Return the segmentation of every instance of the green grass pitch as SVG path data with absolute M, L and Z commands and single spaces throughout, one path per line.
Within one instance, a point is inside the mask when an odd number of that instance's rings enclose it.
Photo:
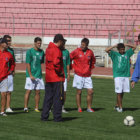
M 25 90 L 24 91 L 25 78 L 25 74 L 16 74 L 14 80 L 14 86 L 15 90 L 12 94 L 12 99 L 11 106 L 15 112 L 5 117 L 0 116 L 0 140 L 139 140 L 140 138 L 140 93 L 139 88 L 140 90 L 140 83 L 136 84 L 135 88 L 131 90 L 130 94 L 125 93 L 123 103 L 124 111 L 123 113 L 119 113 L 113 110 L 115 104 L 116 96 L 114 92 L 114 83 L 112 79 L 99 79 L 93 78 L 94 86 L 93 107 L 96 111 L 94 113 L 90 113 L 86 112 L 86 90 L 83 90 L 82 97 L 82 107 L 84 111 L 82 113 L 78 113 L 77 111 L 75 99 L 76 90 L 72 86 L 72 82 L 73 78 L 72 77 L 68 85 L 67 98 L 65 106 L 69 113 L 67 114 L 63 114 L 64 122 L 59 123 L 53 122 L 53 117 L 51 112 L 50 114 L 49 121 L 45 122 L 40 121 L 40 113 L 34 112 L 34 92 L 31 94 L 29 104 L 29 113 L 23 113 L 24 100 L 24 96 Z M 135 120 L 135 126 L 131 127 L 124 126 L 123 121 L 127 115 L 132 115 Z M 44 96 L 44 91 L 41 91 L 40 109 L 42 109 L 42 105 Z

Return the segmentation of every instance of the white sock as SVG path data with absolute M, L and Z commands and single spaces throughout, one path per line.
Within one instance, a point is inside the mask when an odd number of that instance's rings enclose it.
M 64 104 L 62 107 L 62 111 L 64 108 Z

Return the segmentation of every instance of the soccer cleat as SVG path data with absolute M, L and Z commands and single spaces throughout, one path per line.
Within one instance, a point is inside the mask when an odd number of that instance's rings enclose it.
M 28 111 L 29 113 L 28 108 L 24 108 L 24 112 L 28 113 Z
M 62 109 L 62 113 L 69 113 L 64 109 Z
M 86 110 L 88 111 L 86 112 L 96 112 L 91 108 Z
M 6 111 L 8 113 L 12 113 L 14 111 L 10 108 L 7 108 Z
M 0 115 L 6 117 L 8 115 L 3 112 L 1 112 Z
M 116 106 L 113 108 L 117 111 L 119 108 L 120 107 Z
M 36 109 L 35 108 L 35 112 L 40 112 L 40 110 Z
M 81 107 L 79 110 L 78 108 L 78 112 L 82 112 L 82 111 Z
M 123 110 L 122 108 L 121 108 L 117 108 L 117 112 L 121 112 L 122 114 Z

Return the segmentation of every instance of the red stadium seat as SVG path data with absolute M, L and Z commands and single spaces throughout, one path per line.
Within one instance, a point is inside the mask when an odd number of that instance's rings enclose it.
M 90 37 L 95 36 L 99 38 L 101 37 L 108 38 L 108 33 L 111 32 L 121 30 L 123 35 L 124 35 L 126 23 L 127 25 L 127 31 L 132 30 L 133 23 L 135 23 L 134 27 L 136 30 L 134 35 L 136 39 L 139 31 L 140 32 L 139 26 L 140 24 L 139 11 L 140 5 L 139 0 L 134 0 L 136 1 L 131 0 L 125 1 L 120 0 L 116 1 L 112 0 L 99 0 L 101 1 L 93 0 L 78 0 L 72 1 L 66 0 L 62 0 L 59 2 L 56 0 L 42 0 L 38 1 L 34 0 L 19 0 L 21 1 L 13 0 L 6 0 L 0 2 L 0 24 L 1 29 L 0 30 L 0 34 L 7 33 L 9 32 L 15 35 L 42 35 L 42 26 L 44 29 L 44 35 L 53 35 L 57 32 L 63 33 L 67 36 L 79 37 L 84 36 Z

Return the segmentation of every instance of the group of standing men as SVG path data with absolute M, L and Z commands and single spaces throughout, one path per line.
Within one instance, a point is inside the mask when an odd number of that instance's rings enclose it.
M 87 112 L 95 112 L 91 107 L 92 103 L 93 87 L 91 76 L 94 66 L 95 62 L 95 58 L 93 52 L 88 48 L 89 40 L 86 38 L 82 39 L 81 43 L 81 47 L 76 49 L 70 54 L 65 48 L 66 39 L 64 39 L 62 34 L 56 34 L 53 41 L 54 42 L 50 42 L 47 48 L 45 54 L 41 47 L 42 42 L 41 38 L 37 37 L 34 40 L 34 47 L 30 49 L 26 52 L 26 79 L 25 86 L 26 92 L 24 98 L 24 111 L 28 113 L 28 104 L 30 95 L 32 90 L 35 90 L 35 111 L 40 112 L 39 110 L 40 90 L 45 88 L 45 94 L 43 106 L 43 110 L 41 116 L 41 121 L 47 121 L 49 116 L 49 112 L 51 111 L 53 104 L 53 109 L 54 121 L 58 122 L 62 120 L 62 112 L 67 113 L 67 112 L 64 108 L 64 103 L 66 99 L 67 83 L 70 78 L 70 60 L 75 62 L 71 65 L 74 69 L 75 73 L 74 77 L 73 86 L 77 88 L 76 100 L 77 102 L 78 112 L 82 112 L 81 103 L 81 98 L 82 88 L 87 88 Z M 12 49 L 8 50 L 11 44 L 8 45 L 8 41 L 11 43 L 11 37 L 7 35 L 8 39 L 4 37 L 0 39 L 0 58 L 2 62 L 1 71 L 5 70 L 5 75 L 1 74 L 0 85 L 1 99 L 2 97 L 1 104 L 1 111 L 0 115 L 7 116 L 5 112 L 5 108 L 6 102 L 8 105 L 8 95 L 13 91 L 13 81 L 8 80 L 9 76 L 14 75 L 15 67 L 15 61 L 14 54 Z M 44 55 L 45 57 L 46 69 L 45 82 L 45 86 L 42 77 L 42 73 L 41 64 L 44 63 Z M 9 81 L 12 81 L 12 90 L 8 91 L 8 85 Z M 9 105 L 6 110 L 6 112 L 13 112 Z
M 41 121 L 48 121 L 49 114 L 53 107 L 53 111 L 54 121 L 58 122 L 62 120 L 62 112 L 67 113 L 67 112 L 64 108 L 64 103 L 66 99 L 67 83 L 70 78 L 70 64 L 74 70 L 74 74 L 73 85 L 77 90 L 76 96 L 76 100 L 78 112 L 82 112 L 81 103 L 81 99 L 82 89 L 85 88 L 87 89 L 87 112 L 95 112 L 92 108 L 93 89 L 93 85 L 91 77 L 93 70 L 95 62 L 95 57 L 93 51 L 88 48 L 89 43 L 89 39 L 85 38 L 81 39 L 81 45 L 69 54 L 68 50 L 65 49 L 65 44 L 67 40 L 63 38 L 63 34 L 55 34 L 53 42 L 50 42 L 45 52 L 40 48 L 42 43 L 41 38 L 37 37 L 34 40 L 34 47 L 28 50 L 26 54 L 26 79 L 25 86 L 26 92 L 24 98 L 24 111 L 28 113 L 28 104 L 30 95 L 32 90 L 35 90 L 35 111 L 40 112 L 39 110 L 40 90 L 45 89 L 45 93 L 43 105 L 43 110 L 41 114 Z M 112 59 L 113 63 L 113 72 L 115 87 L 115 91 L 117 94 L 117 100 L 115 108 L 118 112 L 123 112 L 122 105 L 123 93 L 130 91 L 129 87 L 130 67 L 130 58 L 133 54 L 136 47 L 132 45 L 120 43 L 112 47 L 107 48 L 106 51 Z M 11 36 L 6 35 L 0 39 L 0 67 L 1 65 L 0 74 L 0 81 L 1 103 L 1 111 L 0 115 L 7 116 L 5 113 L 5 105 L 6 107 L 6 112 L 13 112 L 10 106 L 10 101 L 11 93 L 13 90 L 13 80 L 15 65 L 15 60 L 13 50 L 10 48 L 11 44 Z M 134 87 L 134 83 L 137 82 L 140 77 L 140 65 L 139 54 L 136 65 L 132 79 L 132 87 Z M 45 57 L 45 68 L 46 72 L 45 79 L 45 86 L 42 77 L 42 73 L 41 64 L 44 63 L 44 55 Z M 125 53 L 125 46 L 131 47 Z M 118 52 L 111 50 L 117 46 Z
M 91 71 L 94 67 L 95 62 L 95 58 L 93 52 L 89 49 L 88 48 L 89 40 L 86 38 L 82 39 L 81 43 L 81 47 L 71 52 L 70 57 L 68 52 L 65 48 L 65 45 L 66 39 L 63 38 L 62 34 L 56 34 L 54 38 L 53 43 L 51 41 L 46 50 L 45 56 L 46 70 L 46 74 L 45 78 L 46 82 L 45 89 L 45 94 L 43 106 L 43 110 L 41 116 L 41 120 L 43 121 L 47 121 L 49 116 L 49 113 L 51 109 L 51 108 L 53 104 L 53 108 L 54 122 L 58 122 L 62 121 L 62 109 L 63 111 L 62 105 L 63 105 L 66 98 L 67 80 L 69 80 L 70 74 L 70 68 L 69 70 L 70 64 L 70 58 L 72 62 L 74 60 L 73 66 L 75 74 L 74 77 L 73 83 L 73 87 L 76 87 L 77 89 L 76 101 L 77 101 L 78 112 L 82 112 L 81 105 L 81 94 L 82 88 L 87 88 L 88 90 L 87 103 L 88 103 L 87 110 L 89 112 L 95 112 L 92 108 L 91 109 L 93 89 L 92 91 L 93 86 L 91 78 Z M 65 70 L 63 66 L 63 65 L 65 65 Z

